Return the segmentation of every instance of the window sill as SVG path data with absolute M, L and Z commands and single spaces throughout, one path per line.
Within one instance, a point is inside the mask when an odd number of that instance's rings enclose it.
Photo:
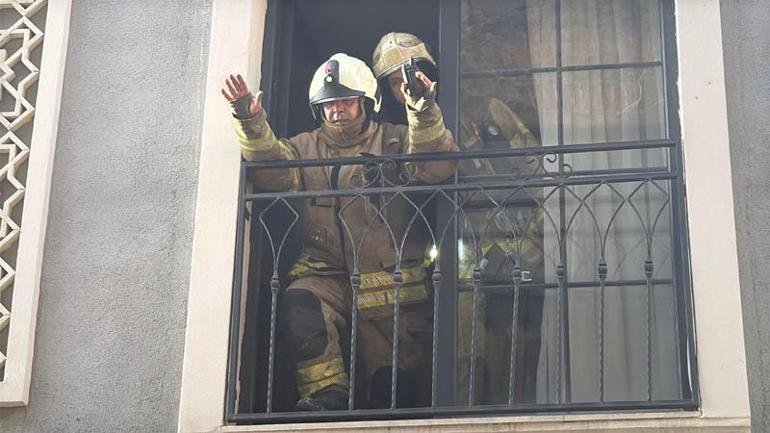
M 747 433 L 751 431 L 749 417 L 704 417 L 701 412 L 656 412 L 652 413 L 588 414 L 461 418 L 421 420 L 406 420 L 293 424 L 250 426 L 222 426 L 214 431 L 218 433 L 238 433 L 301 432 L 305 433 L 342 432 L 378 433 L 395 431 L 402 433 L 450 432 L 454 433 L 499 432 L 544 432 L 567 431 L 574 433 L 619 432 L 642 433 L 662 432 L 673 433 L 705 432 L 712 433 Z

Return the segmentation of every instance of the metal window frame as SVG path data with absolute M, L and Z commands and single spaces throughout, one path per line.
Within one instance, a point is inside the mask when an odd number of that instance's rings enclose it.
M 562 79 L 562 72 L 626 68 L 660 67 L 663 75 L 667 139 L 574 145 L 558 151 L 562 163 L 564 153 L 585 151 L 618 150 L 626 148 L 669 148 L 670 173 L 639 173 L 639 179 L 671 179 L 671 192 L 673 285 L 676 297 L 677 326 L 683 399 L 667 401 L 592 403 L 571 403 L 569 397 L 569 369 L 565 368 L 559 404 L 518 404 L 514 407 L 490 405 L 471 407 L 445 407 L 441 404 L 455 399 L 455 364 L 452 356 L 436 374 L 439 397 L 432 408 L 401 409 L 388 411 L 374 410 L 304 414 L 290 413 L 239 413 L 236 407 L 240 334 L 240 314 L 245 220 L 248 212 L 247 203 L 262 195 L 249 193 L 246 179 L 248 170 L 262 166 L 275 166 L 275 163 L 242 163 L 241 168 L 229 351 L 225 420 L 232 423 L 250 423 L 368 419 L 417 418 L 465 415 L 604 411 L 693 410 L 700 406 L 697 364 L 695 353 L 693 313 L 684 181 L 677 85 L 677 67 L 674 4 L 673 0 L 658 0 L 660 19 L 661 60 L 653 62 L 567 66 L 561 65 L 560 8 L 561 0 L 554 0 L 556 15 L 557 63 L 555 67 L 502 71 L 495 71 L 495 76 L 517 76 L 552 71 L 557 77 L 558 134 L 560 147 L 564 147 Z M 280 79 L 291 66 L 289 57 L 283 54 L 290 45 L 291 25 L 278 30 L 278 24 L 292 16 L 292 2 L 271 1 L 270 5 L 282 4 L 280 7 L 268 7 L 262 65 L 266 104 L 277 133 L 286 128 L 288 99 L 286 93 L 278 92 L 284 84 Z M 460 0 L 440 0 L 439 33 L 440 69 L 442 73 L 442 105 L 446 126 L 458 137 L 460 70 Z M 454 327 L 457 296 L 443 296 L 440 305 L 440 323 L 450 328 Z M 456 344 L 450 333 L 444 333 L 436 343 L 441 353 L 455 353 Z M 562 365 L 569 366 L 568 334 L 562 340 Z M 286 167 L 313 166 L 321 161 L 295 161 L 280 165 Z M 517 150 L 484 152 L 483 156 L 517 156 Z M 442 273 L 448 281 L 454 280 L 455 266 L 442 266 Z M 564 284 L 560 301 L 565 312 L 567 307 L 568 285 Z M 474 152 L 461 155 L 449 154 L 442 156 L 449 159 L 464 159 L 474 157 Z M 593 181 L 622 179 L 609 173 L 608 177 L 590 176 Z M 442 259 L 453 265 L 457 258 L 445 254 Z M 561 328 L 568 331 L 568 318 L 563 314 Z M 464 186 L 455 184 L 454 191 L 461 191 Z M 327 195 L 334 196 L 345 192 L 331 191 Z M 334 163 L 357 163 L 352 161 L 335 160 Z M 404 158 L 415 159 L 414 155 Z

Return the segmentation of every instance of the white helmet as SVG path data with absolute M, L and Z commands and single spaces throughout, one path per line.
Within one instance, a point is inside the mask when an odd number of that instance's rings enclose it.
M 317 117 L 318 105 L 333 100 L 363 97 L 371 100 L 373 112 L 379 112 L 381 101 L 377 81 L 368 66 L 361 60 L 342 53 L 337 53 L 332 56 L 317 69 L 312 79 L 309 89 L 309 102 L 313 115 Z

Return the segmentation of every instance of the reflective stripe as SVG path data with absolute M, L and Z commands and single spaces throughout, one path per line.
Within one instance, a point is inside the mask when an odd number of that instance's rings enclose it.
M 249 152 L 262 153 L 273 150 L 276 146 L 279 148 L 282 160 L 297 160 L 299 157 L 292 148 L 282 141 L 276 138 L 272 130 L 268 124 L 264 123 L 265 134 L 260 137 L 253 138 L 249 136 L 258 132 L 256 131 L 247 132 L 243 125 L 240 121 L 235 121 L 236 133 L 239 139 L 241 149 Z M 298 169 L 292 169 L 293 172 Z
M 308 266 L 316 268 L 326 268 L 331 267 L 328 263 L 321 260 L 313 260 L 310 256 L 304 255 L 302 255 L 298 260 L 298 262 L 302 262 L 302 263 L 307 265 Z
M 361 283 L 359 287 L 357 302 L 359 310 L 395 304 L 395 283 L 392 272 L 384 271 L 373 272 L 361 274 Z M 405 303 L 419 302 L 428 298 L 428 289 L 425 285 L 426 275 L 425 268 L 419 265 L 401 268 L 402 280 L 402 286 L 400 292 L 400 302 Z M 296 279 L 311 271 L 323 274 L 336 274 L 345 272 L 334 268 L 326 262 L 313 260 L 308 256 L 303 254 L 292 266 L 289 272 L 289 278 Z
M 310 271 L 332 272 L 336 270 L 328 263 L 321 261 L 317 261 L 304 254 L 303 253 L 292 266 L 289 272 L 289 277 L 293 278 L 297 278 Z
M 336 376 L 313 383 L 308 385 L 298 386 L 298 391 L 301 398 L 306 398 L 311 397 L 324 389 L 332 386 L 336 386 L 342 388 L 347 392 L 349 381 L 347 372 Z
M 236 119 L 234 122 L 241 149 L 243 151 L 261 154 L 278 151 L 279 155 L 267 155 L 264 159 L 295 160 L 299 159 L 299 155 L 286 143 L 276 138 L 272 130 L 264 120 L 261 121 L 261 126 L 247 125 L 245 127 L 242 121 Z M 288 175 L 291 179 L 292 187 L 289 189 L 297 189 L 300 185 L 300 175 L 299 168 L 289 168 Z M 255 135 L 262 135 L 254 139 L 249 137 Z M 264 134 L 259 133 L 264 129 Z M 258 125 L 260 121 L 256 121 Z M 258 155 L 257 159 L 261 159 Z
M 357 300 L 357 305 L 360 310 L 395 304 L 396 297 L 395 284 L 392 272 L 382 271 L 367 273 L 361 275 L 361 285 Z M 402 286 L 400 292 L 400 303 L 409 303 L 421 301 L 428 298 L 428 290 L 425 285 L 426 273 L 425 268 L 419 265 L 417 266 L 406 267 L 401 269 L 402 281 Z
M 271 129 L 266 125 L 266 130 L 263 136 L 255 138 L 251 138 L 240 122 L 236 122 L 236 132 L 243 150 L 254 152 L 264 152 L 271 149 L 279 143 Z
M 382 271 L 361 274 L 361 284 L 360 289 L 365 290 L 396 285 L 395 283 L 392 272 Z M 402 281 L 404 285 L 415 282 L 423 282 L 426 276 L 425 269 L 421 266 L 416 266 L 406 267 L 401 269 Z
M 341 373 L 345 373 L 343 359 L 338 356 L 329 360 L 321 362 L 302 368 L 298 368 L 296 372 L 297 385 L 304 385 L 315 382 L 319 380 L 328 378 Z
M 312 269 L 302 263 L 296 262 L 297 263 L 293 264 L 289 272 L 289 277 L 294 278 L 296 278 Z
M 295 375 L 298 390 L 302 398 L 310 397 L 322 389 L 335 385 L 345 390 L 348 388 L 349 381 L 349 377 L 344 368 L 344 364 L 341 357 L 336 357 L 329 360 L 296 370 Z
M 364 293 L 358 295 L 357 302 L 358 309 L 362 310 L 390 305 L 395 305 L 396 295 L 395 287 L 377 291 Z M 400 304 L 422 301 L 428 299 L 428 289 L 424 284 L 420 283 L 412 286 L 402 286 L 400 293 Z
M 409 128 L 409 141 L 412 146 L 434 141 L 439 139 L 445 134 L 445 127 L 443 119 L 441 115 L 435 123 L 425 128 L 415 129 Z

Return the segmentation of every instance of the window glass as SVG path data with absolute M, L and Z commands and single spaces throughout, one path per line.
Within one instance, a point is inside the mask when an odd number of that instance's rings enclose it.
M 588 65 L 661 61 L 659 5 L 657 0 L 570 0 L 560 2 L 561 30 L 562 65 Z M 538 8 L 538 20 L 549 20 L 554 13 L 554 9 Z
M 461 2 L 460 109 L 459 147 L 463 150 L 521 149 L 554 146 L 554 153 L 462 161 L 461 177 L 465 182 L 510 181 L 510 187 L 492 191 L 481 189 L 465 194 L 458 243 L 457 400 L 464 402 L 473 397 L 475 404 L 508 403 L 512 381 L 514 403 L 629 401 L 653 398 L 681 398 L 675 287 L 673 283 L 671 181 L 642 176 L 631 180 L 632 174 L 668 172 L 669 148 L 637 149 L 637 143 L 666 138 L 666 109 L 660 45 L 660 19 L 657 1 L 603 0 L 556 1 L 544 0 L 481 0 Z M 607 144 L 607 148 L 589 152 L 562 152 L 568 145 Z M 524 272 L 518 288 L 511 277 L 515 268 Z M 596 177 L 576 184 L 571 182 L 582 177 Z M 516 346 L 511 357 L 511 340 Z
M 562 131 L 564 144 L 578 144 L 612 142 L 626 142 L 665 139 L 665 108 L 661 67 L 577 71 L 563 72 L 562 77 Z M 667 167 L 667 153 L 665 149 L 608 151 L 601 155 L 591 154 L 574 154 L 566 157 L 566 162 L 575 170 L 617 169 L 639 167 Z M 543 132 L 546 136 L 559 134 L 552 128 Z

